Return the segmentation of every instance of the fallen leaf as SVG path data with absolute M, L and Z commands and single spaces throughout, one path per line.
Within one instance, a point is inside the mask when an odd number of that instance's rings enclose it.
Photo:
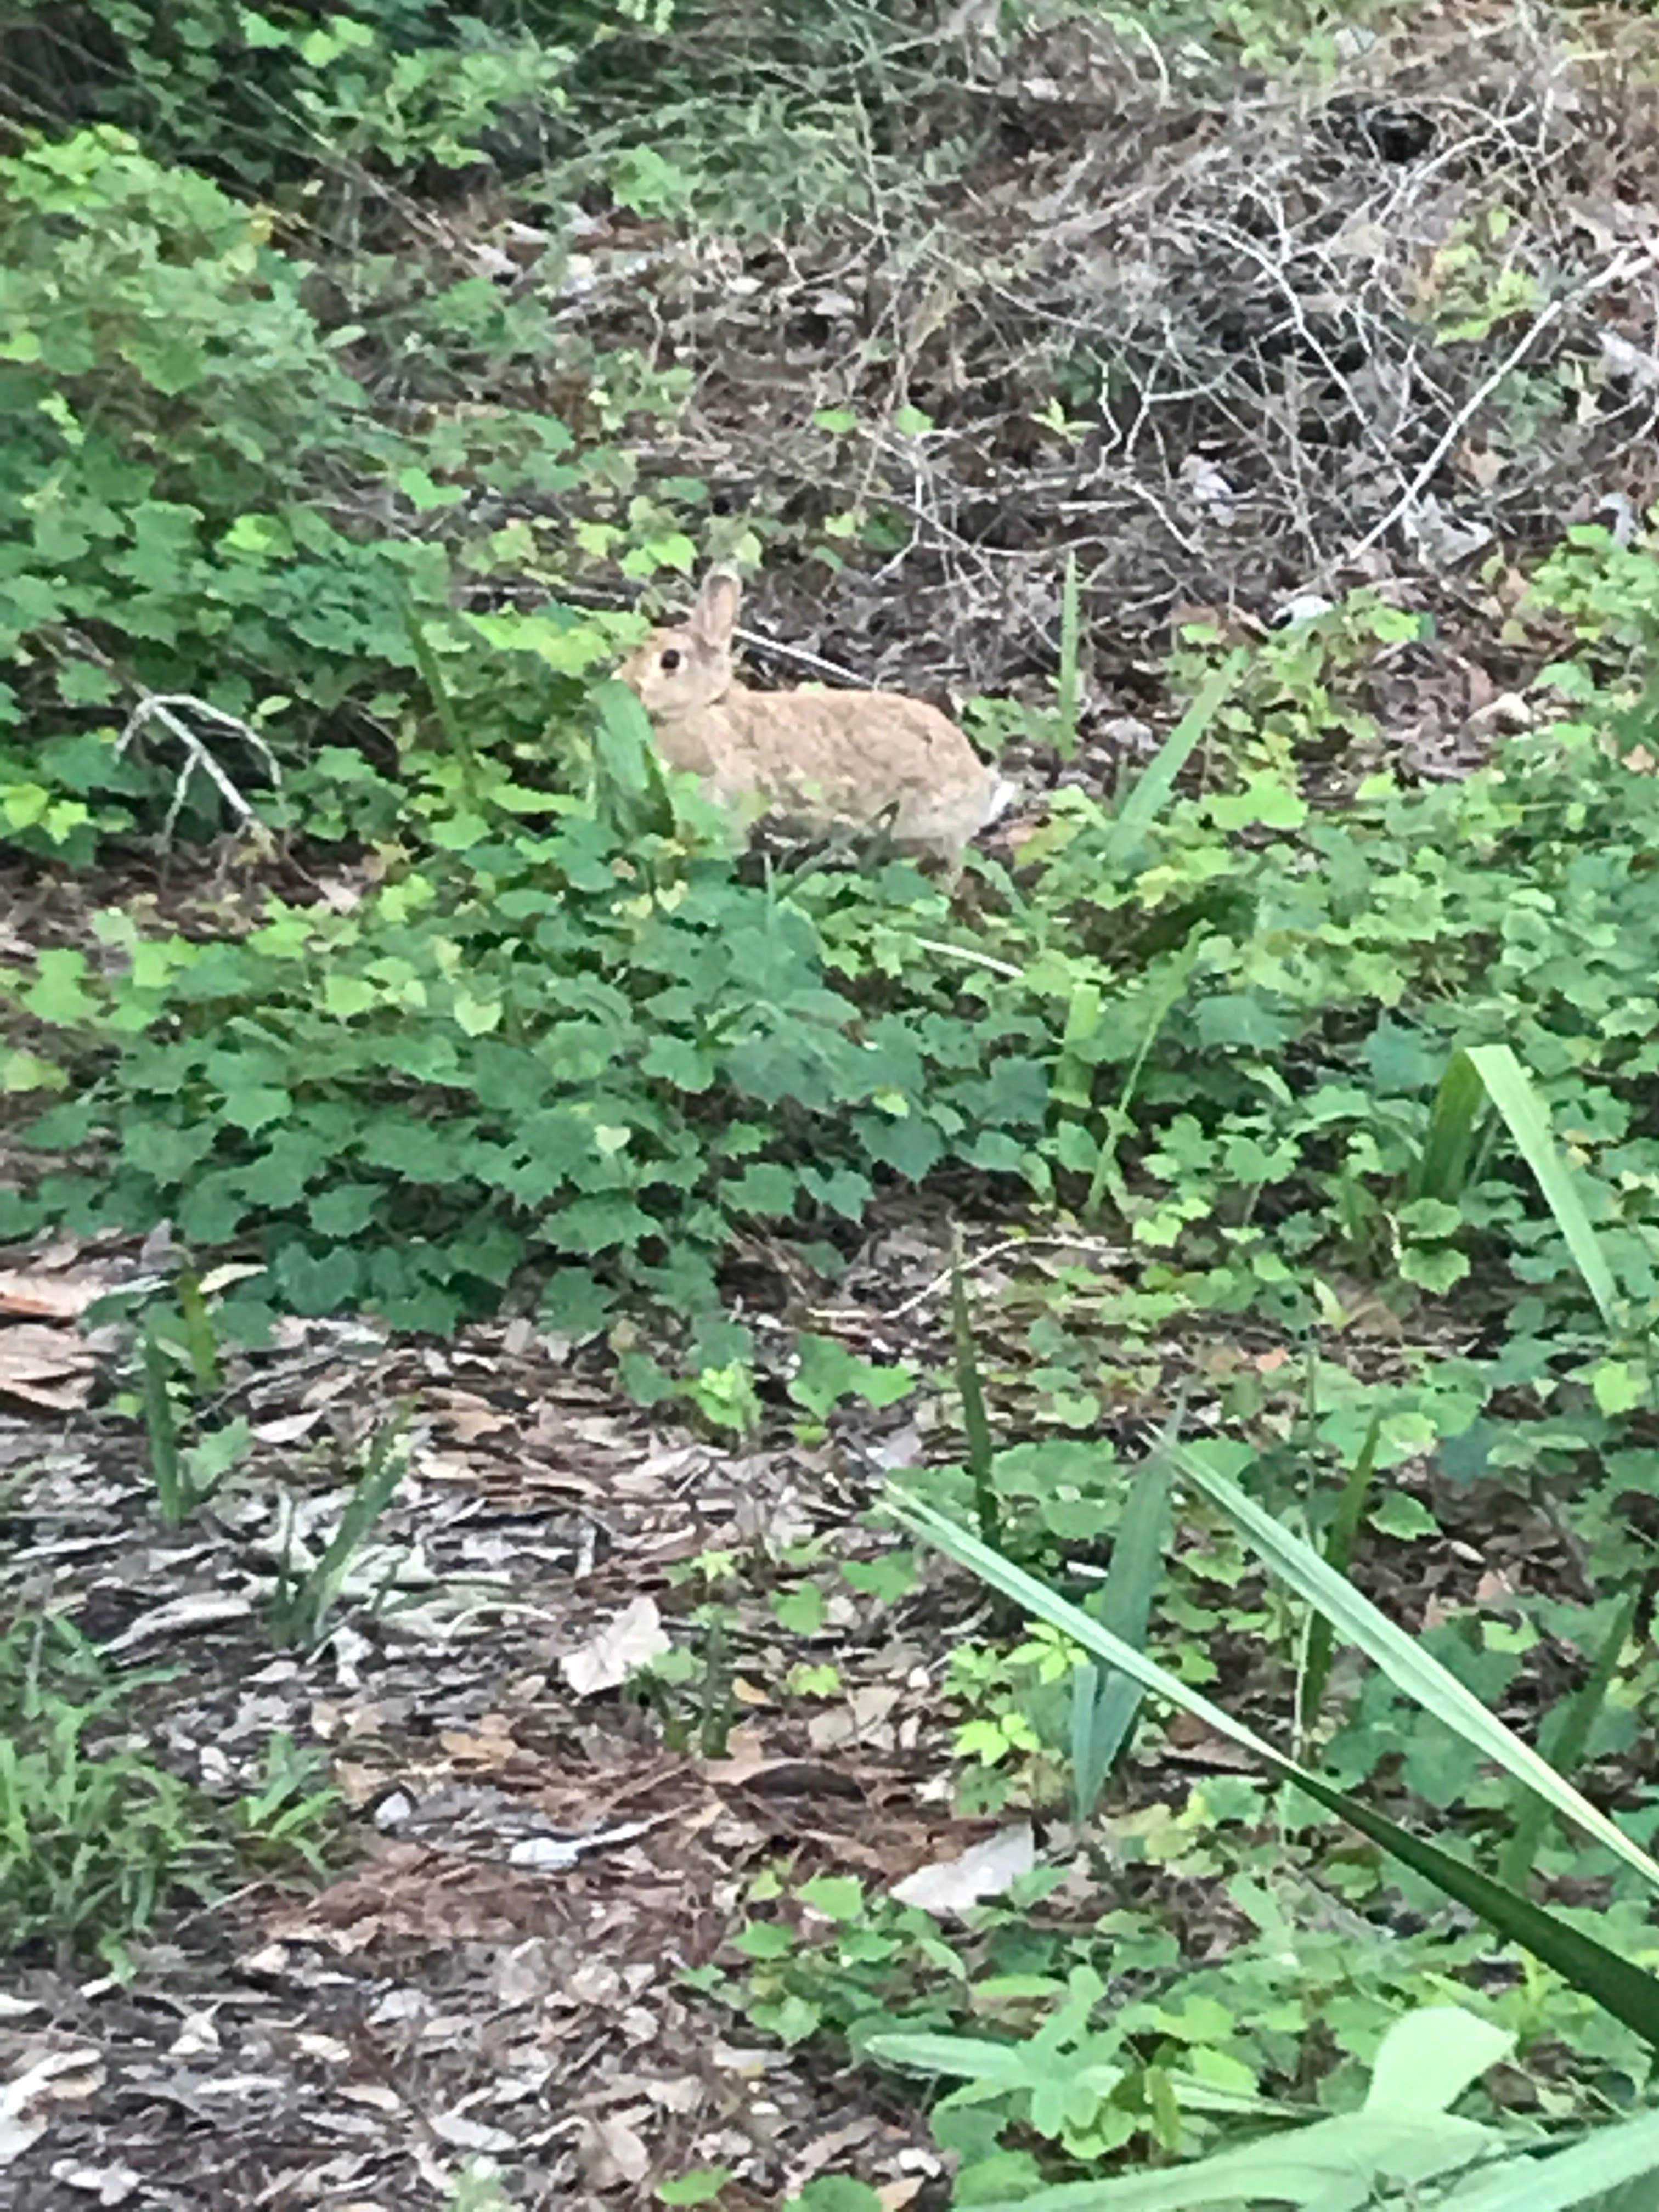
M 47 2130 L 51 2105 L 85 2100 L 102 2084 L 104 2075 L 98 2051 L 88 2047 L 49 2052 L 0 2087 L 0 2167 L 9 2163 L 32 2145 Z
M 620 2182 L 638 2185 L 649 2170 L 650 2160 L 645 2144 L 631 2127 L 620 2118 L 595 2119 L 584 2115 L 580 2123 L 578 2153 L 586 2179 L 596 2189 L 615 2188 Z
M 561 1672 L 572 1692 L 580 1698 L 619 1686 L 634 1672 L 671 1648 L 672 1640 L 662 1626 L 655 1601 L 647 1595 L 635 1600 L 585 1644 L 560 1659 Z
M 896 1901 L 917 1907 L 935 1915 L 960 1914 L 989 1897 L 1000 1894 L 1019 1875 L 1030 1871 L 1036 1863 L 1034 1833 L 1029 1821 L 1012 1826 L 971 1846 L 957 1856 L 921 1868 L 894 1887 L 890 1893 Z
M 131 1622 L 126 1629 L 105 1644 L 106 1653 L 120 1652 L 153 1638 L 242 1621 L 252 1617 L 253 1608 L 250 1599 L 238 1595 L 201 1592 L 171 1600 Z
M 35 1270 L 0 1270 L 0 1311 L 67 1322 L 76 1320 L 112 1287 L 112 1277 L 103 1273 Z
M 97 1355 L 86 1340 L 70 1332 L 27 1322 L 0 1332 L 0 1391 L 36 1406 L 56 1411 L 76 1411 L 89 1401 L 94 1378 Z

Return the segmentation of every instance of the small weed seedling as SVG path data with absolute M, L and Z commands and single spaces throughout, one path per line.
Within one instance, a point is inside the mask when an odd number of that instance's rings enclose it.
M 408 1407 L 404 1407 L 375 1431 L 368 1444 L 363 1468 L 350 1493 L 333 1535 L 317 1559 L 307 1558 L 295 1527 L 295 1502 L 288 1501 L 282 1553 L 268 1615 L 273 1640 L 285 1647 L 312 1647 L 321 1639 L 353 1566 L 373 1529 L 391 1503 L 407 1469 Z
M 184 1269 L 177 1280 L 177 1307 L 151 1306 L 139 1322 L 140 1400 L 152 1475 L 161 1518 L 169 1526 L 179 1526 L 195 1515 L 249 1454 L 251 1424 L 240 1415 L 213 1426 L 201 1422 L 199 1403 L 222 1387 L 219 1347 L 210 1312 L 193 1271 Z

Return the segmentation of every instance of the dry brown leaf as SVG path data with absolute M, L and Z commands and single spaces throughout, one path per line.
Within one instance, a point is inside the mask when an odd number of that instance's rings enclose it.
M 92 1345 L 70 1331 L 26 1322 L 0 1331 L 0 1390 L 30 1404 L 58 1411 L 74 1411 L 88 1403 L 95 1376 L 96 1355 Z
M 111 1289 L 113 1278 L 111 1271 L 82 1269 L 70 1273 L 36 1267 L 29 1270 L 0 1270 L 0 1311 L 63 1322 L 74 1322 Z
M 578 2154 L 586 2179 L 597 2189 L 611 2189 L 625 2183 L 636 2185 L 643 2180 L 650 2167 L 650 2155 L 642 2140 L 625 2121 L 617 2118 L 595 2118 L 584 2114 L 579 2121 Z
M 620 1686 L 635 1671 L 671 1648 L 672 1640 L 662 1626 L 655 1601 L 647 1595 L 633 1601 L 582 1645 L 562 1656 L 559 1668 L 568 1686 L 578 1698 Z

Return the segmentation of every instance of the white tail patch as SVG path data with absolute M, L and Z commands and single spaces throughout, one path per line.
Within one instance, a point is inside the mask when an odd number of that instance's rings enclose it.
M 1020 797 L 1018 786 L 1007 779 L 998 777 L 993 780 L 988 790 L 985 811 L 981 827 L 988 828 L 999 820 Z

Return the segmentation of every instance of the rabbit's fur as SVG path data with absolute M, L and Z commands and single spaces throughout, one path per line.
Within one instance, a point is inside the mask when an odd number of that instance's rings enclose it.
M 617 674 L 638 695 L 653 724 L 659 754 L 669 768 L 697 774 L 716 803 L 753 809 L 809 833 L 869 826 L 890 811 L 893 841 L 902 848 L 934 854 L 959 868 L 966 844 L 1000 813 L 1013 792 L 979 758 L 964 733 L 933 707 L 903 695 L 886 692 L 757 691 L 736 680 L 733 643 L 742 586 L 734 571 L 716 568 L 708 574 L 685 625 L 657 629 L 623 662 Z

